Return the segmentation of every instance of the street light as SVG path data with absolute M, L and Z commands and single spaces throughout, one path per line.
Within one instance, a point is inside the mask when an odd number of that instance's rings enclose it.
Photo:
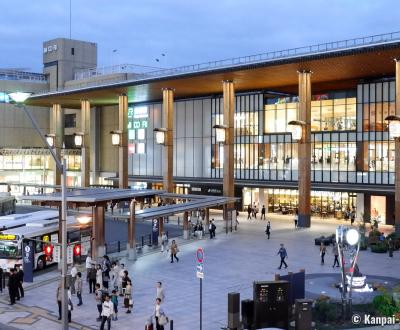
M 387 116 L 384 121 L 388 121 L 388 126 L 389 134 L 390 138 L 395 139 L 393 140 L 400 139 L 400 116 L 392 115 L 391 116 Z
M 55 144 L 55 134 L 45 134 L 45 137 L 48 144 L 51 148 L 54 148 Z
M 306 124 L 304 121 L 298 121 L 297 120 L 293 121 L 287 122 L 290 127 L 291 132 L 292 136 L 292 139 L 295 141 L 301 142 L 301 141 L 303 138 L 304 126 L 305 128 Z
M 228 127 L 225 125 L 223 125 L 217 124 L 213 126 L 216 132 L 216 139 L 217 143 L 225 143 L 226 139 L 226 132 Z
M 121 146 L 121 140 L 122 142 L 121 134 L 122 136 L 122 131 L 118 130 L 114 131 L 110 131 L 112 144 L 114 146 Z
M 92 220 L 93 219 L 89 216 L 79 216 L 81 217 L 77 217 L 77 221 L 81 224 L 85 225 L 91 222 Z
M 155 133 L 155 135 L 156 143 L 161 145 L 165 145 L 166 135 L 167 129 L 165 128 L 156 128 L 153 130 Z
M 46 137 L 43 133 L 36 120 L 28 109 L 24 103 L 32 93 L 18 92 L 8 94 L 11 99 L 20 107 L 21 107 L 29 118 L 32 124 L 46 146 L 55 162 L 57 167 L 61 174 L 61 235 L 62 243 L 61 245 L 62 249 L 61 253 L 62 263 L 61 267 L 62 289 L 62 329 L 64 330 L 68 330 L 68 303 L 67 274 L 67 229 L 66 222 L 67 214 L 66 191 L 66 162 L 64 158 L 61 162 L 57 157 L 53 148 L 54 144 L 54 139 L 51 146 L 50 143 L 50 134 Z
M 76 147 L 80 148 L 84 146 L 84 134 L 82 133 L 76 133 L 72 134 L 74 135 L 74 143 Z

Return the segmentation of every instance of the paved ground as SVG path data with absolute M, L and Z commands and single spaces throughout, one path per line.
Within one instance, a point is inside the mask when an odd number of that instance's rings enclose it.
M 284 274 L 288 271 L 297 271 L 303 267 L 307 273 L 333 273 L 338 272 L 337 268 L 333 269 L 330 264 L 334 260 L 328 248 L 325 267 L 320 265 L 318 246 L 314 246 L 313 238 L 322 234 L 329 234 L 334 232 L 336 224 L 328 221 L 314 222 L 311 229 L 303 230 L 294 230 L 292 221 L 288 221 L 283 217 L 272 217 L 272 230 L 271 239 L 267 240 L 264 231 L 265 222 L 258 220 L 249 222 L 241 217 L 238 232 L 227 235 L 219 233 L 215 240 L 205 239 L 182 245 L 180 249 L 180 262 L 171 264 L 165 253 L 156 252 L 141 258 L 135 263 L 127 266 L 133 279 L 134 295 L 134 307 L 132 315 L 126 314 L 122 307 L 118 320 L 113 325 L 119 329 L 143 329 L 146 320 L 152 312 L 155 295 L 155 283 L 160 280 L 164 283 L 166 294 L 164 308 L 169 317 L 174 320 L 175 329 L 184 330 L 196 329 L 198 325 L 199 297 L 199 282 L 195 276 L 195 250 L 201 246 L 205 251 L 205 278 L 203 284 L 204 309 L 203 330 L 215 330 L 226 324 L 227 302 L 227 292 L 241 292 L 241 299 L 252 298 L 252 281 L 257 280 L 271 280 L 276 273 Z M 57 329 L 54 315 L 57 309 L 55 298 L 56 281 L 29 290 L 25 298 L 15 309 L 6 309 L 7 305 L 0 305 L 0 322 L 21 329 Z M 361 251 L 359 260 L 360 270 L 365 274 L 399 278 L 398 268 L 400 253 L 396 251 L 393 260 L 386 255 L 371 254 L 367 251 Z M 91 328 L 97 330 L 95 298 L 89 295 L 85 285 L 84 305 L 73 310 L 73 320 L 80 322 L 74 325 L 74 329 Z M 278 271 L 279 259 L 276 254 L 281 242 L 287 246 L 289 268 L 285 271 Z M 76 297 L 72 298 L 76 305 Z

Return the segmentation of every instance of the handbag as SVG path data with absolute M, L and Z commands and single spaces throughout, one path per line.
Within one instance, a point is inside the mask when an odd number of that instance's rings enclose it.
M 133 306 L 133 300 L 131 299 L 129 299 L 129 306 Z
M 167 324 L 168 323 L 168 319 L 163 313 L 158 319 L 158 321 L 159 325 L 163 325 L 162 326 Z

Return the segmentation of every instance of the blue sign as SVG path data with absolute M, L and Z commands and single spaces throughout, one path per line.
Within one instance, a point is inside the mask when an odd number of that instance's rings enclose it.
M 23 264 L 24 278 L 24 282 L 28 282 L 32 283 L 33 281 L 33 276 L 34 256 L 34 245 L 33 247 L 34 242 L 29 240 L 23 240 Z
M 154 219 L 153 221 L 152 232 L 152 244 L 157 246 L 158 244 L 159 229 L 158 220 Z

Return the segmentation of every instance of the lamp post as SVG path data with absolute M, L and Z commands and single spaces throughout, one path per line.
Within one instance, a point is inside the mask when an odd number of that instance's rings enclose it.
M 395 146 L 395 217 L 394 221 L 395 229 L 396 233 L 400 234 L 400 116 L 392 115 L 385 118 L 388 123 L 389 137 L 394 140 Z
M 341 225 L 336 228 L 336 240 L 338 247 L 340 267 L 341 267 L 342 289 L 341 293 L 342 303 L 342 316 L 345 320 L 349 314 L 350 316 L 352 312 L 352 293 L 353 279 L 355 268 L 357 263 L 360 246 L 360 234 L 358 230 L 354 228 L 349 228 Z M 357 247 L 355 253 L 353 253 L 349 268 L 350 278 L 349 282 L 347 287 L 347 279 L 345 269 L 344 251 L 344 247 L 346 244 L 352 247 Z M 349 313 L 347 313 L 346 305 L 350 306 L 349 307 Z
M 15 92 L 8 95 L 17 105 L 22 108 L 30 120 L 32 124 L 50 153 L 55 162 L 57 167 L 61 174 L 61 237 L 62 241 L 61 246 L 61 257 L 62 263 L 61 267 L 62 291 L 62 330 L 68 330 L 68 293 L 66 279 L 67 281 L 67 228 L 66 223 L 67 213 L 66 190 L 66 162 L 64 158 L 61 162 L 57 157 L 53 148 L 54 144 L 54 139 L 50 139 L 52 135 L 45 136 L 39 126 L 35 118 L 27 108 L 24 103 L 32 93 L 27 93 Z M 53 141 L 50 145 L 50 141 Z

